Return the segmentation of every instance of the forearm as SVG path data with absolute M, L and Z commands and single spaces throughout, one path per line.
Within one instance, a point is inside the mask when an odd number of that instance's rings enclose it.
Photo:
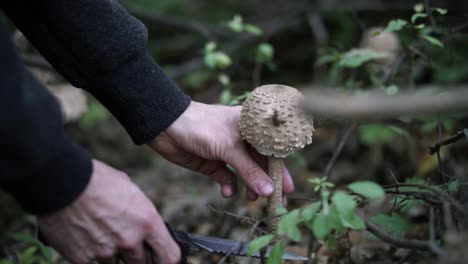
M 82 191 L 87 185 L 91 172 L 91 160 L 87 152 L 68 140 L 64 134 L 60 108 L 54 97 L 48 93 L 44 87 L 23 67 L 9 39 L 8 35 L 0 25 L 0 77 L 0 118 L 1 122 L 0 131 L 0 187 L 13 195 L 27 211 L 36 214 L 41 214 L 53 212 L 71 203 Z
M 6 13 L 44 56 L 66 79 L 76 86 L 87 90 L 101 101 L 117 118 L 127 130 L 136 144 L 144 144 L 170 125 L 187 108 L 190 101 L 163 72 L 146 50 L 147 31 L 142 23 L 130 15 L 114 0 L 49 0 L 45 1 L 25 0 L 9 0 L 2 3 Z

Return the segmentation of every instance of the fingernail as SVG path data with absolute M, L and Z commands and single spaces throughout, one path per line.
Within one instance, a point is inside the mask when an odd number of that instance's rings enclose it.
M 231 190 L 230 186 L 223 186 L 221 191 L 223 196 L 226 198 L 230 198 L 232 195 L 232 188 Z
M 265 182 L 261 184 L 260 184 L 259 188 L 258 188 L 261 195 L 264 196 L 270 196 L 274 191 L 274 186 L 269 182 Z

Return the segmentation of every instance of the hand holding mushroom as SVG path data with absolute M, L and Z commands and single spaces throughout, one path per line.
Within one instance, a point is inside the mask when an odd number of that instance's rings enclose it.
M 295 88 L 283 85 L 265 85 L 256 88 L 244 103 L 241 111 L 240 128 L 243 139 L 249 143 L 260 153 L 268 157 L 269 169 L 269 174 L 275 185 L 275 191 L 268 199 L 268 203 L 267 210 L 269 219 L 268 224 L 270 232 L 276 233 L 279 221 L 277 214 L 277 208 L 281 206 L 283 187 L 283 181 L 282 176 L 283 164 L 282 159 L 297 150 L 301 149 L 312 142 L 312 135 L 314 130 L 312 119 L 303 111 L 302 107 L 303 95 Z

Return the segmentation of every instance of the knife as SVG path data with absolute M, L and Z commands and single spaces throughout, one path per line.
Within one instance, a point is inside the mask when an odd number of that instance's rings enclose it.
M 240 256 L 247 256 L 247 250 L 249 242 L 244 242 L 236 240 L 225 239 L 213 237 L 197 235 L 182 231 L 173 230 L 166 222 L 166 225 L 172 236 L 181 249 L 184 260 L 189 255 L 201 251 L 205 251 L 217 254 Z M 292 252 L 284 251 L 282 259 L 287 260 L 292 260 L 305 261 L 309 259 L 307 258 Z M 268 246 L 263 254 L 259 252 L 249 256 L 251 257 L 262 258 L 267 258 L 271 250 L 271 246 Z

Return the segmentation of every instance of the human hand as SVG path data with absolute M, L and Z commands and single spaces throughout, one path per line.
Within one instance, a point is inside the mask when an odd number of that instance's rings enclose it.
M 145 252 L 144 243 L 152 249 L 162 259 L 163 263 L 174 264 L 178 263 L 181 254 L 178 246 L 173 240 L 158 212 L 151 202 L 143 193 L 128 177 L 125 173 L 116 170 L 98 161 L 93 161 L 93 172 L 91 180 L 87 187 L 77 200 L 67 207 L 50 215 L 38 217 L 39 228 L 47 241 L 62 255 L 73 263 L 90 263 L 94 260 L 104 263 L 118 263 L 118 258 L 127 264 L 132 263 L 150 263 L 157 262 L 152 255 Z
M 251 200 L 256 200 L 258 195 L 266 197 L 272 194 L 274 188 L 272 182 L 266 173 L 268 169 L 268 162 L 266 157 L 258 153 L 251 147 L 245 145 L 241 138 L 238 125 L 241 107 L 231 107 L 215 105 L 208 105 L 196 102 L 192 102 L 186 111 L 168 128 L 147 144 L 168 160 L 174 163 L 195 171 L 208 175 L 218 182 L 221 187 L 221 192 L 224 197 L 230 197 L 237 192 L 236 177 L 226 166 L 227 163 L 234 168 L 247 185 L 246 199 Z M 285 167 L 283 171 L 284 185 L 284 194 L 294 191 L 293 180 Z M 287 199 L 283 198 L 284 204 Z

